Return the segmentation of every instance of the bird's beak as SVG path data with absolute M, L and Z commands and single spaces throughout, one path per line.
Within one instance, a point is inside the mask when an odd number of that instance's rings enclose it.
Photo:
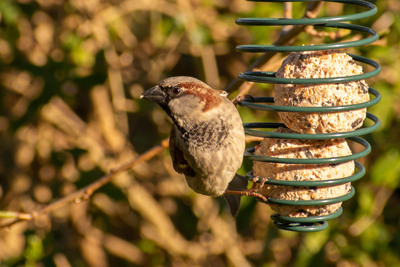
M 161 90 L 159 86 L 155 86 L 147 90 L 142 94 L 140 98 L 142 99 L 146 99 L 157 103 L 160 104 L 164 103 L 166 98 L 166 93 Z

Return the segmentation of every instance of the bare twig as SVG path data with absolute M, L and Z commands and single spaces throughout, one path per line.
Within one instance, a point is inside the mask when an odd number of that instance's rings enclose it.
M 104 176 L 92 183 L 81 189 L 69 194 L 64 197 L 38 209 L 28 213 L 24 213 L 8 211 L 0 211 L 0 218 L 15 218 L 7 223 L 0 224 L 0 228 L 9 227 L 16 223 L 23 221 L 33 220 L 40 215 L 48 213 L 53 210 L 72 202 L 78 203 L 89 198 L 95 191 L 109 182 L 115 177 L 120 174 L 130 169 L 139 163 L 144 162 L 159 154 L 162 151 L 169 146 L 168 137 L 160 143 L 127 164 L 123 165 L 116 169 L 112 170 L 108 174 Z
M 292 27 L 288 32 L 282 31 L 278 39 L 272 44 L 278 46 L 286 44 L 292 40 L 303 31 L 306 26 L 302 25 Z M 270 60 L 275 53 L 276 52 L 267 52 L 258 58 L 246 71 L 250 71 L 258 68 L 262 71 L 264 68 L 264 64 Z M 322 7 L 323 2 L 313 2 L 309 3 L 303 16 L 303 18 L 312 18 L 316 17 L 319 13 Z M 243 83 L 249 83 L 242 80 L 236 77 L 224 90 L 230 93 L 237 90 Z
M 291 19 L 293 17 L 292 10 L 292 2 L 285 2 L 284 5 L 284 18 L 287 19 Z M 289 31 L 292 27 L 291 25 L 287 25 L 283 27 L 281 31 L 281 34 L 284 34 Z

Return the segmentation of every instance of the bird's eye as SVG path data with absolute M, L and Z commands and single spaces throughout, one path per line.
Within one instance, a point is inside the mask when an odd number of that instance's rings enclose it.
M 181 91 L 181 89 L 177 87 L 173 88 L 172 89 L 172 93 L 176 95 L 178 95 Z

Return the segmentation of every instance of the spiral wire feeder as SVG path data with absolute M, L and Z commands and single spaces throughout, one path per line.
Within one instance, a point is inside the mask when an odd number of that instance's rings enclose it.
M 294 164 L 329 164 L 340 163 L 354 160 L 357 171 L 353 175 L 339 179 L 334 179 L 315 181 L 291 181 L 269 178 L 264 184 L 303 187 L 316 187 L 338 185 L 356 181 L 365 175 L 365 168 L 356 160 L 367 155 L 371 150 L 370 144 L 359 136 L 368 134 L 376 130 L 380 123 L 378 118 L 372 114 L 367 112 L 366 119 L 372 121 L 371 126 L 365 127 L 349 132 L 317 134 L 280 133 L 263 130 L 286 126 L 282 123 L 256 122 L 244 124 L 246 134 L 257 137 L 269 138 L 302 139 L 317 140 L 343 138 L 361 144 L 364 150 L 348 156 L 327 158 L 296 159 L 290 158 L 282 158 L 254 155 L 255 148 L 248 148 L 244 155 L 248 160 L 267 162 Z M 332 2 L 360 6 L 362 10 L 367 10 L 360 13 L 340 16 L 315 18 L 293 19 L 265 18 L 241 18 L 236 20 L 236 24 L 251 26 L 275 26 L 298 25 L 312 25 L 316 27 L 346 29 L 362 34 L 365 38 L 355 41 L 337 42 L 328 44 L 293 46 L 255 45 L 240 45 L 236 49 L 241 52 L 261 53 L 270 52 L 289 52 L 342 49 L 370 44 L 378 39 L 378 34 L 370 28 L 342 22 L 362 19 L 374 15 L 378 10 L 373 4 L 359 0 L 324 1 L 322 2 Z M 356 61 L 372 66 L 373 70 L 362 74 L 344 77 L 307 79 L 288 79 L 275 77 L 276 72 L 252 71 L 244 72 L 237 75 L 244 80 L 258 83 L 285 84 L 308 84 L 339 83 L 362 80 L 376 76 L 380 71 L 380 65 L 372 60 L 358 55 L 348 54 Z M 280 112 L 333 112 L 348 111 L 370 107 L 378 103 L 381 97 L 377 90 L 369 87 L 369 93 L 374 97 L 366 102 L 352 105 L 321 107 L 308 107 L 280 106 L 274 105 L 274 97 L 255 97 L 250 100 L 243 101 L 240 105 L 251 109 Z M 327 220 L 336 218 L 344 212 L 341 207 L 339 210 L 331 214 L 323 216 L 296 217 L 284 216 L 277 214 L 271 215 L 275 225 L 281 229 L 301 232 L 320 231 L 328 227 Z M 351 190 L 343 196 L 328 199 L 312 200 L 288 200 L 268 198 L 267 202 L 272 204 L 305 206 L 332 204 L 348 200 L 356 193 L 352 185 Z M 248 0 L 255 2 L 310 2 L 299 0 L 290 1 L 286 0 Z M 246 177 L 253 182 L 262 182 L 250 172 Z

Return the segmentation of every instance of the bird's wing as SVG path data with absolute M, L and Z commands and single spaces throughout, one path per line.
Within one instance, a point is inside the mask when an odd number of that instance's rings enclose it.
M 183 153 L 176 144 L 176 128 L 174 125 L 171 130 L 169 142 L 169 149 L 173 164 L 174 169 L 179 173 L 181 173 L 187 176 L 195 176 L 195 172 L 188 163 L 184 157 Z

